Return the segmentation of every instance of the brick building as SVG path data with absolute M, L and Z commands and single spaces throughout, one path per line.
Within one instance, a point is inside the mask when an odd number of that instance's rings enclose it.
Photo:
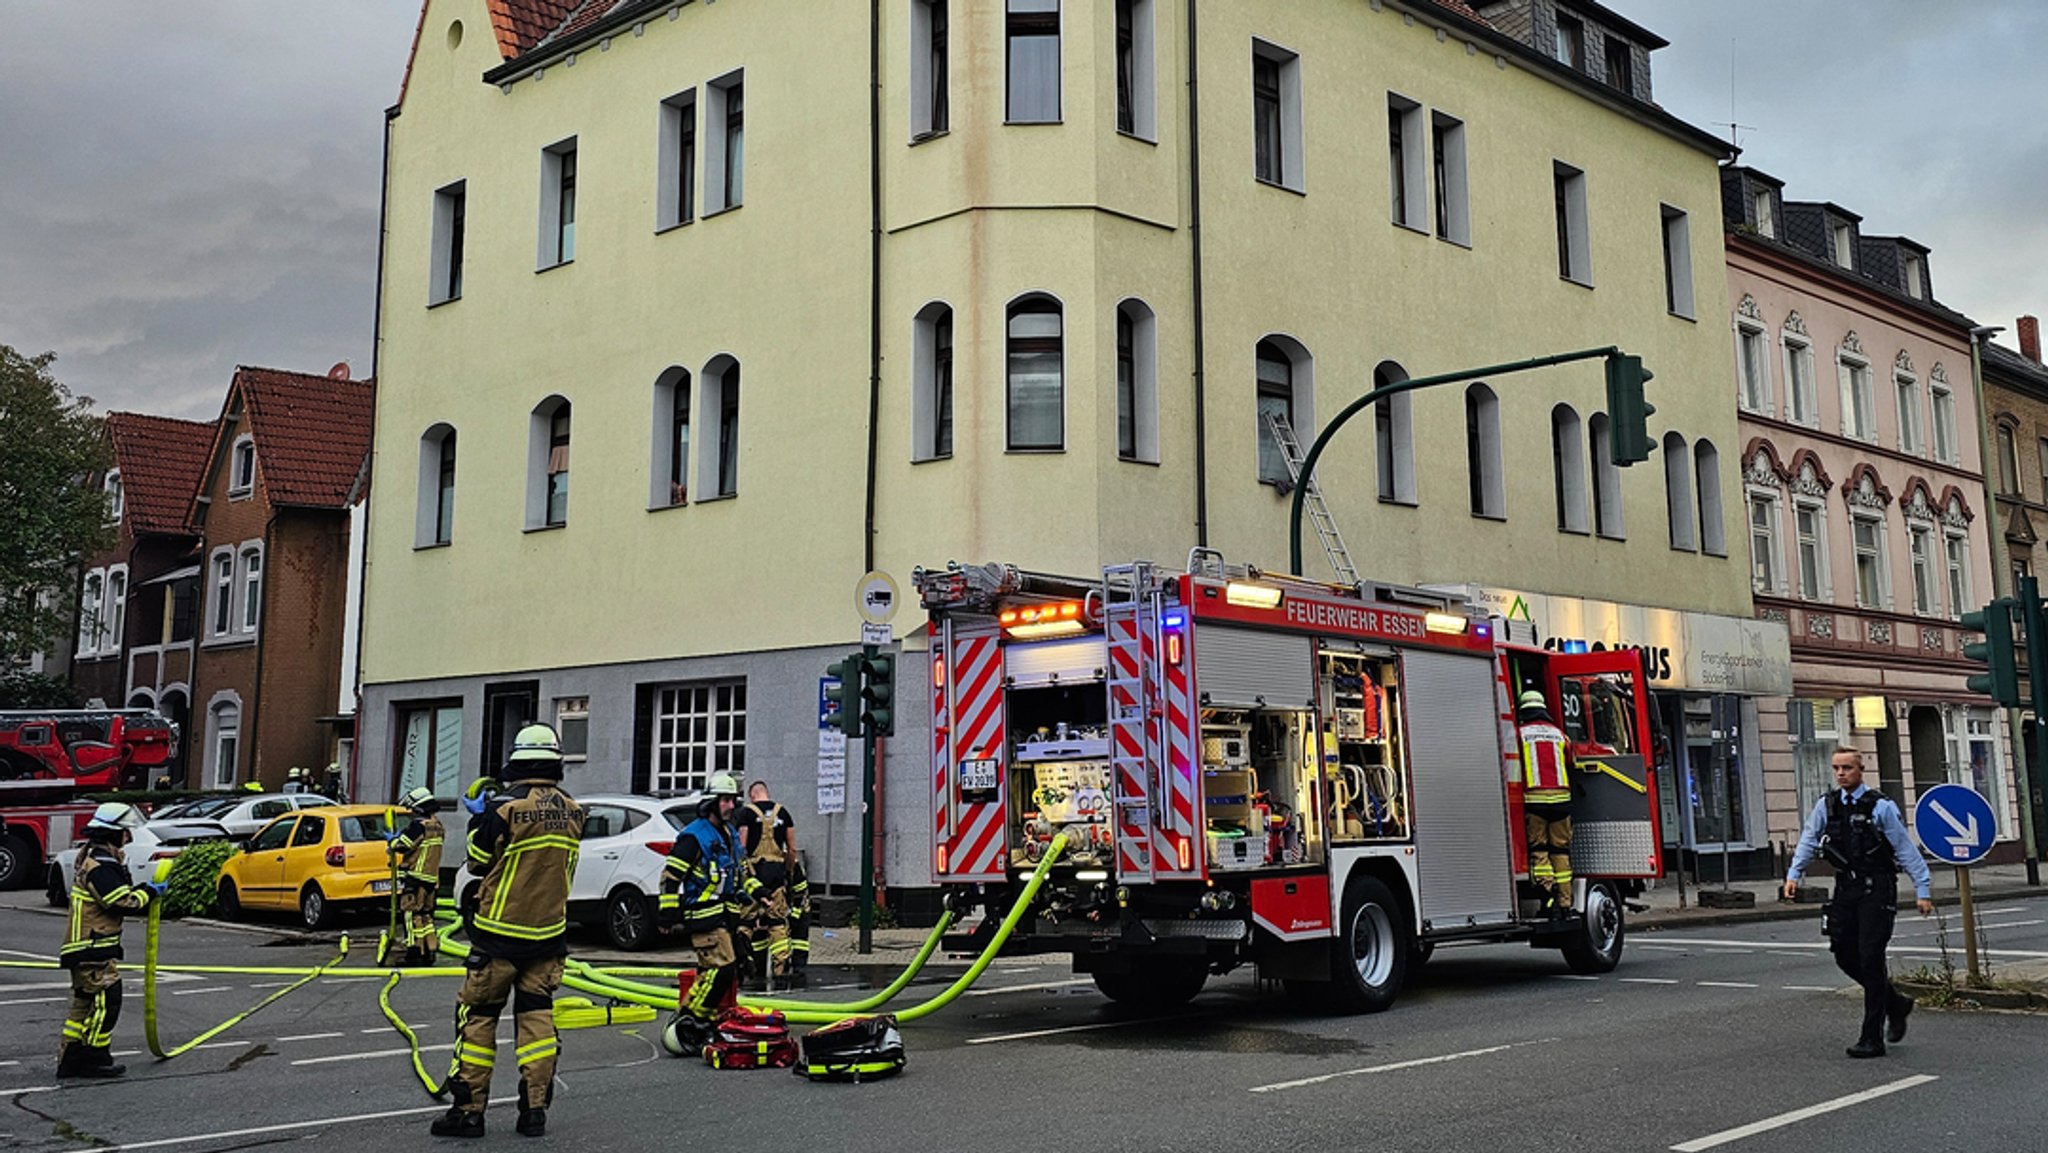
M 193 520 L 199 531 L 195 721 L 188 734 L 197 785 L 224 787 L 252 780 L 276 788 L 293 765 L 317 769 L 335 760 L 337 705 L 344 683 L 351 521 L 370 444 L 372 384 L 350 381 L 343 366 L 327 377 L 241 366 L 230 385 L 193 499 Z

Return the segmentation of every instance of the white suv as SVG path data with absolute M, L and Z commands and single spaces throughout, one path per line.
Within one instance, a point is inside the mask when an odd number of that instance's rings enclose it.
M 649 947 L 659 936 L 657 915 L 662 867 L 682 829 L 696 819 L 700 797 L 662 798 L 630 794 L 600 794 L 576 797 L 586 816 L 579 856 L 570 892 L 569 915 L 574 922 L 602 926 L 611 944 L 622 951 Z

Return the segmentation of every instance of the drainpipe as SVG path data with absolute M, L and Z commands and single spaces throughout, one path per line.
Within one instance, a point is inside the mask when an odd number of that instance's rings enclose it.
M 876 564 L 878 431 L 882 360 L 882 247 L 883 241 L 881 107 L 881 0 L 871 0 L 869 57 L 870 199 L 871 221 L 870 255 L 871 271 L 870 298 L 870 383 L 868 404 L 864 544 L 864 571 L 872 571 Z
M 1191 247 L 1192 253 L 1193 365 L 1192 381 L 1194 401 L 1196 529 L 1197 546 L 1208 548 L 1205 380 L 1205 342 L 1199 116 L 1199 74 L 1197 0 L 1186 0 L 1187 7 L 1188 133 Z
M 1972 377 L 1980 444 L 1980 454 L 1995 597 L 2015 594 L 2007 549 L 2001 528 L 1998 503 L 1992 479 L 1994 463 L 1982 367 L 1982 342 L 2004 329 L 1996 326 L 1978 326 L 1970 330 Z M 2028 763 L 2021 710 L 2006 709 L 2006 716 L 2018 787 L 2020 827 L 2028 885 L 2040 885 L 2038 837 L 2034 825 L 2032 766 Z M 2048 741 L 2048 732 L 2041 731 L 2041 718 L 2037 718 L 2036 741 Z

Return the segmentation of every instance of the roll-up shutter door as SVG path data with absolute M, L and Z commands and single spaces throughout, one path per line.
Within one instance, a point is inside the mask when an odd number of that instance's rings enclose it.
M 1059 640 L 1006 644 L 1004 652 L 1004 671 L 1009 684 L 1019 686 L 1096 681 L 1104 679 L 1106 671 L 1106 643 L 1101 636 L 1083 636 Z
M 1438 930 L 1511 921 L 1514 902 L 1496 699 L 1491 662 L 1482 658 L 1411 650 L 1403 655 L 1404 685 L 1422 916 Z
M 1215 707 L 1265 707 L 1293 709 L 1309 708 L 1315 696 L 1314 669 L 1310 637 L 1210 626 L 1199 629 L 1194 642 L 1200 704 Z

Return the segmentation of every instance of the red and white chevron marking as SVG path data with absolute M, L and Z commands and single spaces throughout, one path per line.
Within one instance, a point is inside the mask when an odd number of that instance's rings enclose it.
M 993 758 L 998 762 L 996 798 L 988 803 L 958 802 L 950 830 L 949 875 L 955 880 L 1000 880 L 1006 878 L 1006 835 L 1007 783 L 1001 648 L 997 636 L 958 638 L 953 645 L 951 717 L 952 721 L 950 777 L 952 767 L 967 759 Z
M 1111 729 L 1114 743 L 1112 757 L 1117 776 L 1114 801 L 1119 878 L 1150 879 L 1152 864 L 1152 848 L 1145 813 L 1150 804 L 1146 782 L 1151 722 L 1144 698 L 1144 680 L 1153 658 L 1153 637 L 1135 612 L 1115 614 L 1106 624 L 1109 635 Z
M 1192 694 L 1192 643 L 1187 644 L 1181 663 L 1158 662 L 1163 671 L 1165 710 L 1165 760 L 1158 819 L 1161 830 L 1159 858 L 1155 873 L 1160 876 L 1201 877 L 1206 871 L 1206 855 L 1199 832 L 1198 812 L 1199 766 L 1195 743 L 1196 714 Z
M 934 825 L 933 842 L 935 876 L 946 876 L 950 870 L 950 849 L 948 835 L 951 812 L 948 796 L 951 773 L 950 749 L 951 641 L 951 623 L 944 626 L 943 638 L 933 655 L 932 738 L 931 762 L 934 792 L 932 796 Z

